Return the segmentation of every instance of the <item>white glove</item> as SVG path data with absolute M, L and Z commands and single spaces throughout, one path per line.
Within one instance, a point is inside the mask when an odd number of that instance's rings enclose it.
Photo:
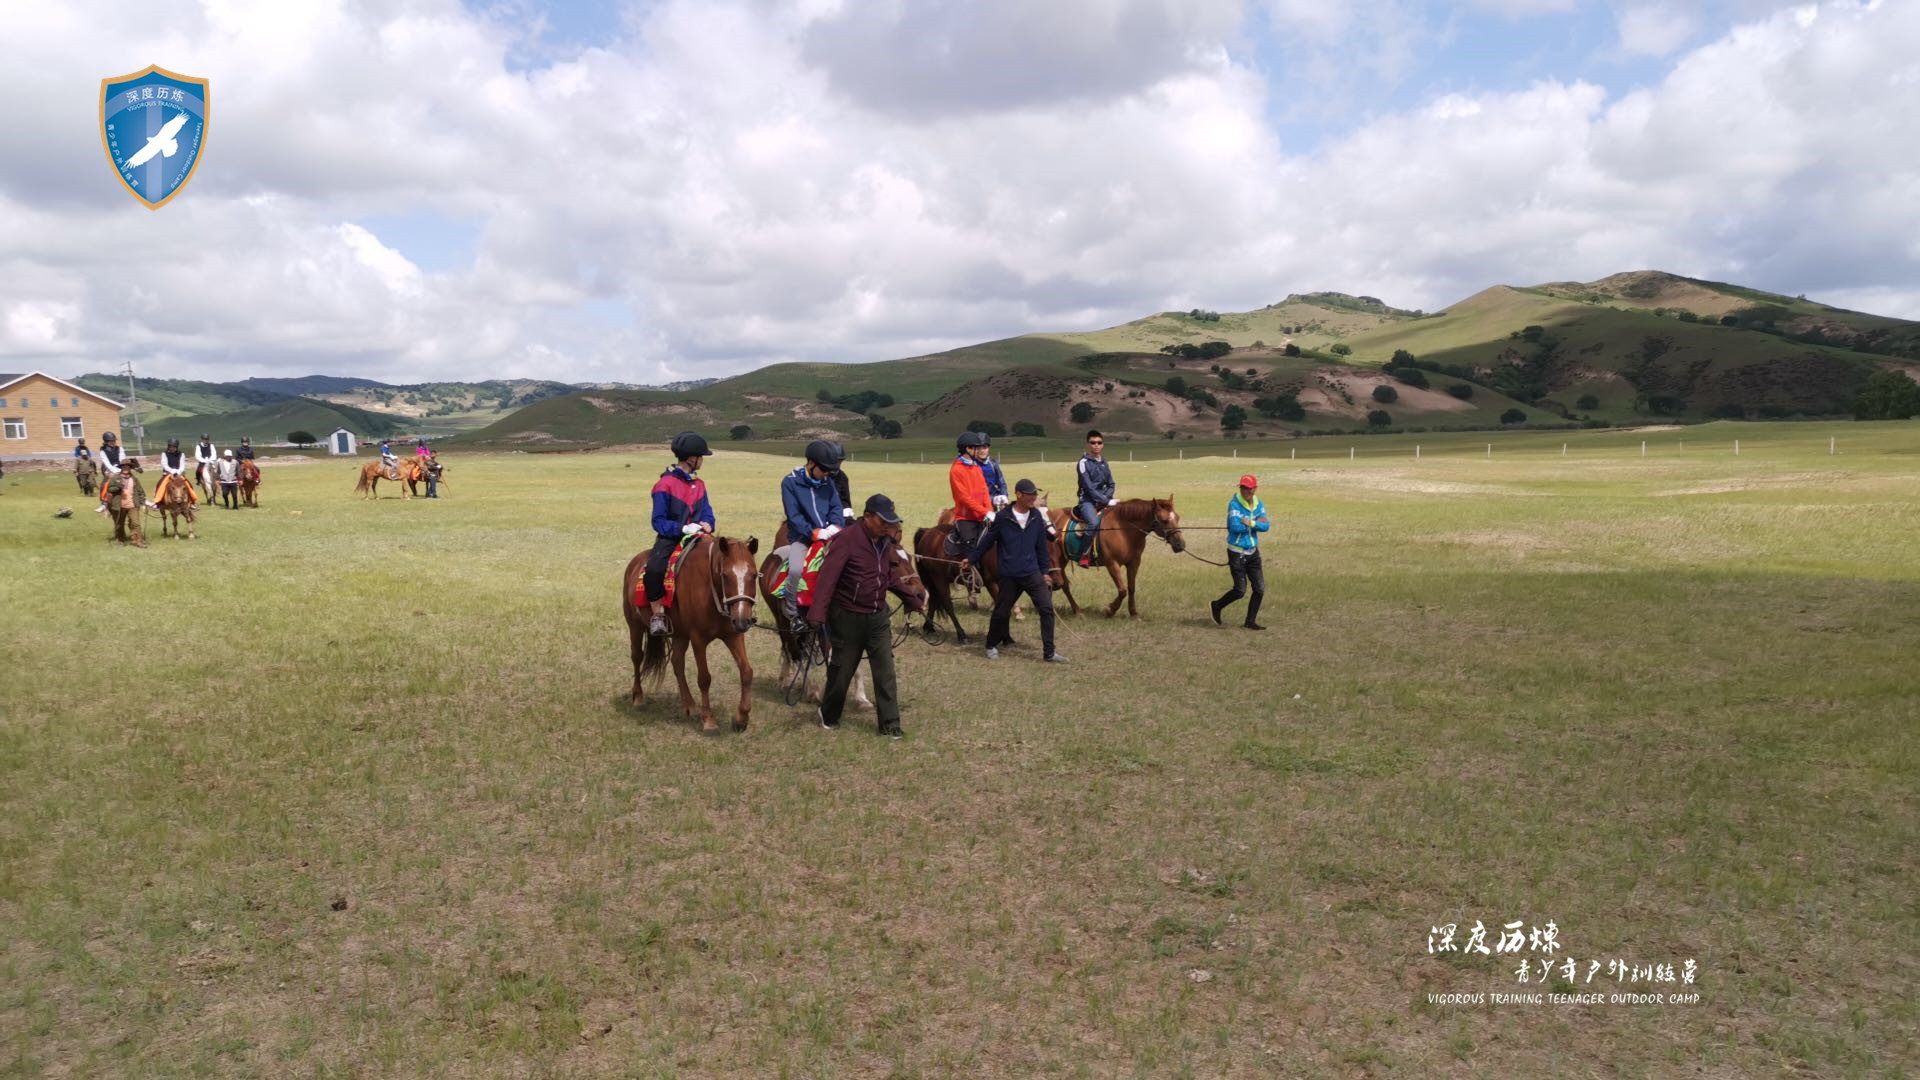
M 843 518 L 849 521 L 854 520 L 855 514 L 851 507 L 843 508 Z
M 1117 506 L 1117 499 L 1110 499 L 1107 505 L 1110 507 Z
M 705 530 L 705 524 L 698 522 L 692 522 L 683 526 L 683 536 L 693 536 Z
M 983 527 L 991 527 L 996 515 L 997 511 L 991 511 L 983 518 Z
M 995 509 L 1003 508 L 1010 502 L 1006 495 L 994 495 L 992 502 Z
M 816 531 L 816 539 L 824 541 L 831 539 L 841 531 L 840 527 L 828 525 Z

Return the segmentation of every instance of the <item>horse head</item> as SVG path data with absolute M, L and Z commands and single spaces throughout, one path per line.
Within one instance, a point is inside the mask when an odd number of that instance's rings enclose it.
M 891 532 L 892 554 L 899 562 L 897 577 L 901 590 L 911 597 L 924 610 L 929 602 L 930 592 L 917 571 L 916 561 L 902 544 L 899 527 L 895 527 Z M 919 538 L 916 534 L 916 545 Z
M 716 537 L 713 562 L 717 602 L 735 633 L 744 634 L 757 622 L 754 611 L 758 573 L 754 558 L 758 550 L 757 537 L 751 537 L 745 542 L 725 537 Z
M 1183 552 L 1185 548 L 1184 539 L 1180 529 L 1179 516 L 1174 507 L 1174 496 L 1170 494 L 1166 500 L 1153 499 L 1154 532 L 1167 542 L 1175 553 Z

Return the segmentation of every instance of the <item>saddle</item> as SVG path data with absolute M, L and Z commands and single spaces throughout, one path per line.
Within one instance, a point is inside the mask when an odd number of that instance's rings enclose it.
M 1092 547 L 1091 565 L 1102 565 L 1097 532 L 1092 538 L 1087 535 L 1085 523 L 1077 517 L 1071 515 L 1067 521 L 1064 540 L 1065 553 L 1069 559 L 1078 560 Z
M 797 603 L 804 605 L 808 603 L 819 572 L 824 563 L 826 542 L 817 540 L 811 543 L 802 561 L 797 583 L 791 565 L 784 561 L 775 573 L 770 591 L 771 597 L 783 599 L 787 596 L 790 584 L 797 589 Z
M 636 607 L 644 607 L 650 603 L 657 604 L 664 610 L 671 610 L 675 596 L 678 564 L 689 546 L 688 539 L 683 539 L 670 555 L 663 578 L 663 595 L 649 598 L 645 592 L 645 574 L 640 575 L 634 586 L 634 599 Z

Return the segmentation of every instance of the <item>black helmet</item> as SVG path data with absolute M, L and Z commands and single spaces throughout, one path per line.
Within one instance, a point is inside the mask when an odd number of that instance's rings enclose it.
M 711 451 L 705 439 L 696 432 L 682 432 L 674 437 L 669 448 L 677 461 L 696 456 L 709 456 Z
M 117 434 L 110 430 L 103 433 L 102 438 L 103 444 L 108 443 L 117 442 Z
M 961 433 L 956 440 L 957 450 L 963 453 L 972 447 L 984 445 L 983 440 L 984 436 L 977 432 L 969 430 Z
M 838 440 L 824 440 L 827 445 L 831 447 L 836 459 L 843 462 L 845 458 L 845 451 L 843 446 Z
M 178 449 L 180 445 L 178 437 L 170 438 L 167 443 L 167 449 Z
M 203 442 L 210 440 L 210 435 L 203 432 L 200 438 Z
M 808 462 L 818 466 L 830 474 L 839 470 L 844 456 L 837 444 L 826 440 L 814 440 L 808 444 L 805 450 L 805 457 Z

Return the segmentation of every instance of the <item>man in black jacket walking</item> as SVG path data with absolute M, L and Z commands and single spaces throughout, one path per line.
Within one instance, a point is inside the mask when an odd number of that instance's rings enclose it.
M 998 659 L 998 645 L 1010 643 L 1009 624 L 1012 609 L 1022 595 L 1029 597 L 1040 617 L 1044 660 L 1063 664 L 1067 659 L 1055 650 L 1055 614 L 1051 598 L 1050 574 L 1052 570 L 1048 553 L 1049 530 L 1045 514 L 1036 507 L 1038 489 L 1030 479 L 1020 479 L 1015 486 L 1015 503 L 998 513 L 962 565 L 978 564 L 988 551 L 998 547 L 999 594 L 990 621 L 986 642 L 986 657 Z

